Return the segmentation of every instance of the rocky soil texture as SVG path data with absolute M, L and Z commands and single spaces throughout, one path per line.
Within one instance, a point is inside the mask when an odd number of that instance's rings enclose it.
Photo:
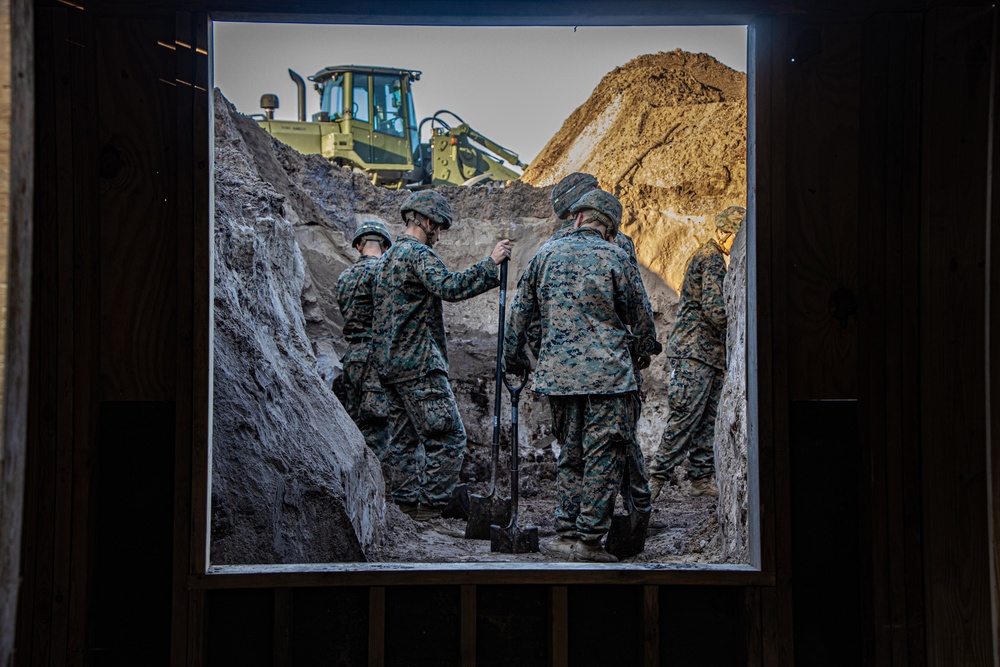
M 269 136 L 216 93 L 216 319 L 215 460 L 229 462 L 226 474 L 214 473 L 213 500 L 231 495 L 233 500 L 213 508 L 213 556 L 232 552 L 230 535 L 238 530 L 255 536 L 262 550 L 257 561 L 246 551 L 222 562 L 287 562 L 291 559 L 462 562 L 501 560 L 545 560 L 541 555 L 504 557 L 489 553 L 489 543 L 449 538 L 414 524 L 384 499 L 380 476 L 376 480 L 359 435 L 328 388 L 340 372 L 342 320 L 334 296 L 337 277 L 357 256 L 348 243 L 358 221 L 377 217 L 401 232 L 398 207 L 408 194 L 374 187 L 363 175 L 340 169 L 319 156 L 302 156 Z M 608 74 L 585 104 L 575 111 L 519 182 L 508 187 L 440 188 L 455 210 L 456 222 L 435 248 L 449 268 L 462 269 L 488 255 L 498 238 L 514 241 L 509 290 L 532 256 L 558 226 L 549 206 L 549 186 L 571 171 L 589 171 L 624 201 L 626 232 L 634 238 L 662 343 L 669 336 L 686 259 L 711 234 L 714 212 L 745 201 L 746 111 L 745 76 L 704 55 L 675 52 L 641 57 Z M 720 464 L 743 482 L 722 486 L 721 513 L 714 499 L 690 498 L 686 481 L 665 491 L 655 510 L 646 550 L 635 562 L 745 562 L 745 435 L 742 445 L 726 449 L 742 459 Z M 493 385 L 499 292 L 495 290 L 471 300 L 445 306 L 452 382 L 470 441 L 462 478 L 478 493 L 485 492 L 493 419 Z M 539 526 L 541 536 L 552 534 L 555 447 L 547 403 L 526 390 L 521 397 L 521 526 Z M 352 519 L 354 534 L 350 549 L 316 540 L 307 528 L 317 502 L 316 487 L 325 478 L 335 488 L 361 489 L 362 521 Z M 657 357 L 645 374 L 646 397 L 639 437 L 647 456 L 655 450 L 667 414 L 665 359 Z M 746 383 L 734 377 L 729 406 L 719 416 L 737 440 L 745 426 L 733 428 Z M 308 431 L 294 440 L 322 443 L 317 454 L 307 446 L 288 447 L 288 432 L 268 430 L 285 420 Z M 233 250 L 233 236 L 246 243 L 282 246 L 252 262 Z M 220 303 L 235 288 L 218 286 L 263 280 L 276 284 L 241 292 Z M 298 486 L 291 478 L 308 468 L 316 478 Z M 506 467 L 508 434 L 504 429 L 501 471 Z M 236 343 L 218 341 L 230 329 L 237 330 Z M 288 517 L 295 516 L 298 533 L 287 532 Z M 509 424 L 509 403 L 504 399 L 503 424 Z M 720 529 L 720 519 L 744 524 Z M 295 290 L 300 292 L 301 311 L 295 312 Z M 286 246 L 293 232 L 298 253 Z M 234 232 L 218 220 L 234 219 Z M 256 379 L 266 366 L 273 377 Z

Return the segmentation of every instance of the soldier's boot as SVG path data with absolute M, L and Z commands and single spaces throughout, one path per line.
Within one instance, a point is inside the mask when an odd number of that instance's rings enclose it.
M 649 480 L 650 494 L 650 506 L 654 503 L 662 492 L 663 489 L 668 486 L 676 486 L 677 483 L 672 473 L 667 473 L 666 476 L 660 477 L 662 476 L 651 475 Z
M 691 496 L 701 496 L 718 497 L 719 492 L 712 475 L 701 478 L 692 480 L 691 484 L 692 487 Z
M 465 535 L 464 530 L 459 530 L 451 527 L 442 518 L 440 508 L 436 508 L 419 504 L 415 513 L 412 518 L 416 521 L 431 528 L 439 533 L 452 537 L 464 538 Z
M 576 537 L 572 535 L 560 535 L 540 543 L 540 551 L 545 555 L 553 559 L 569 561 L 573 559 L 573 548 L 578 541 Z
M 577 540 L 572 552 L 574 561 L 583 562 L 602 562 L 613 563 L 618 562 L 618 558 L 606 551 L 599 540 L 588 541 L 582 540 Z
M 419 507 L 418 503 L 399 503 L 398 506 L 401 511 L 412 519 L 415 519 L 416 515 L 418 511 Z

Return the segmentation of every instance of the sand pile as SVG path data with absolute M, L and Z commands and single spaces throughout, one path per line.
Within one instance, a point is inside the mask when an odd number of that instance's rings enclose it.
M 676 51 L 641 56 L 607 74 L 584 104 L 577 108 L 526 171 L 521 180 L 539 187 L 554 184 L 573 170 L 595 174 L 602 187 L 618 195 L 625 209 L 623 231 L 634 239 L 640 261 L 678 292 L 689 255 L 713 233 L 713 214 L 730 205 L 745 205 L 746 191 L 747 119 L 746 74 L 730 69 L 708 55 Z

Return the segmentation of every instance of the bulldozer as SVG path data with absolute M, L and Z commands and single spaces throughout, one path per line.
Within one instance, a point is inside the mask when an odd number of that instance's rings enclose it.
M 510 167 L 525 168 L 518 155 L 477 132 L 450 110 L 441 110 L 417 123 L 415 114 L 411 86 L 420 79 L 421 71 L 384 67 L 344 65 L 326 67 L 308 78 L 320 96 L 320 109 L 308 122 L 305 117 L 306 83 L 300 75 L 289 68 L 289 75 L 297 87 L 298 120 L 294 121 L 274 119 L 274 113 L 280 106 L 275 94 L 263 94 L 260 105 L 265 113 L 252 116 L 266 132 L 304 154 L 320 154 L 337 164 L 367 174 L 374 184 L 395 188 L 418 189 L 443 185 L 472 185 L 488 182 L 506 182 L 518 179 L 520 174 Z M 425 125 L 429 126 L 428 142 L 420 141 Z

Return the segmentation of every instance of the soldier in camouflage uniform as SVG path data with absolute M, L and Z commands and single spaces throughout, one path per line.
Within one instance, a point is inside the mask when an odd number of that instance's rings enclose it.
M 359 253 L 358 260 L 339 275 L 337 286 L 337 301 L 344 320 L 343 335 L 349 346 L 343 358 L 343 380 L 346 396 L 345 408 L 364 436 L 367 446 L 384 462 L 388 445 L 388 404 L 370 356 L 372 335 L 374 278 L 378 258 L 393 244 L 386 225 L 379 221 L 366 221 L 359 225 L 351 243 Z
M 437 192 L 427 190 L 413 193 L 400 208 L 407 228 L 379 261 L 376 277 L 374 324 L 374 361 L 389 402 L 390 441 L 387 459 L 390 475 L 389 484 L 393 500 L 412 518 L 430 522 L 443 531 L 451 533 L 440 522 L 440 511 L 449 501 L 457 483 L 466 447 L 466 433 L 448 379 L 447 350 L 441 300 L 461 301 L 483 293 L 499 285 L 499 264 L 510 257 L 510 241 L 499 241 L 490 256 L 462 272 L 450 272 L 432 249 L 442 230 L 451 227 L 452 213 L 449 202 Z M 423 449 L 422 459 L 418 459 L 418 447 Z
M 528 367 L 527 347 L 529 329 L 537 320 L 540 339 L 533 385 L 534 392 L 549 396 L 556 436 L 563 443 L 557 466 L 556 537 L 542 546 L 546 554 L 581 561 L 614 562 L 618 559 L 605 551 L 601 543 L 610 526 L 614 500 L 623 475 L 627 450 L 635 438 L 637 382 L 630 348 L 645 356 L 655 353 L 655 328 L 648 304 L 643 302 L 636 270 L 624 251 L 605 240 L 615 236 L 621 219 L 621 204 L 610 194 L 596 189 L 586 194 L 572 208 L 576 230 L 563 238 L 546 243 L 531 260 L 522 277 L 512 303 L 504 341 L 504 370 L 516 373 Z
M 575 230 L 575 217 L 570 214 L 571 207 L 586 193 L 599 188 L 598 180 L 592 175 L 580 172 L 574 172 L 565 177 L 553 187 L 550 195 L 553 212 L 563 223 L 557 231 L 550 237 L 550 241 L 562 238 Z M 649 511 L 651 507 L 651 495 L 648 483 L 648 475 L 643 454 L 637 436 L 629 446 L 627 454 L 627 480 L 623 479 L 622 494 L 630 493 L 635 508 L 640 511 Z M 627 254 L 638 278 L 638 289 L 642 292 L 643 308 L 651 311 L 647 293 L 642 282 L 634 244 L 631 238 L 619 230 L 613 237 L 614 243 Z M 642 371 L 649 365 L 650 357 L 638 354 L 632 349 L 637 390 L 635 397 L 637 404 L 634 411 L 636 430 L 641 413 L 642 389 Z M 654 355 L 659 353 L 663 350 L 659 342 L 655 342 Z M 532 345 L 533 351 L 537 351 L 537 345 Z
M 692 495 L 718 496 L 718 491 L 714 481 L 714 428 L 726 367 L 726 347 L 727 319 L 722 285 L 727 271 L 726 259 L 746 212 L 742 207 L 730 206 L 716 216 L 717 236 L 701 246 L 689 261 L 682 287 L 678 312 L 667 347 L 670 369 L 668 392 L 669 415 L 654 461 L 650 469 L 653 501 L 659 496 L 664 484 L 674 482 L 672 472 L 688 455 L 689 461 L 688 475 L 692 482 Z

